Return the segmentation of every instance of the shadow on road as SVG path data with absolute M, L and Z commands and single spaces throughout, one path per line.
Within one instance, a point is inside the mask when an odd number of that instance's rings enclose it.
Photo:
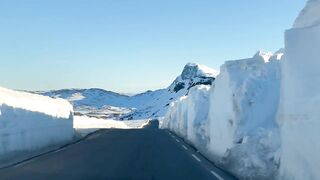
M 143 129 L 159 129 L 159 120 L 155 119 L 151 120 L 150 119 L 147 123 L 142 126 Z

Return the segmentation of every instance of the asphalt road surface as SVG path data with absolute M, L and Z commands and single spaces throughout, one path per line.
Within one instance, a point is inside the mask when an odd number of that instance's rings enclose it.
M 0 179 L 17 180 L 65 180 L 81 179 L 132 180 L 205 180 L 210 179 L 214 180 L 229 179 L 234 179 L 234 178 L 211 164 L 180 139 L 166 130 L 150 129 L 133 129 L 131 130 L 109 130 L 101 131 L 90 136 L 84 140 L 77 143 L 56 151 L 33 159 L 11 167 L 0 170 Z

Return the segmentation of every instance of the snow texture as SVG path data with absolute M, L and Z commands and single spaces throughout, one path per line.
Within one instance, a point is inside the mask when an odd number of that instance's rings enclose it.
M 171 104 L 169 111 L 161 123 L 161 128 L 168 128 L 173 131 L 181 137 L 193 143 L 199 148 L 202 148 L 202 151 L 207 146 L 209 142 L 207 124 L 208 124 L 207 119 L 209 104 L 209 92 L 210 86 L 206 85 L 200 85 L 192 88 L 187 96 L 183 96 L 177 101 Z
M 113 128 L 118 129 L 130 129 L 141 128 L 143 125 L 145 123 L 149 120 L 145 119 L 141 120 L 121 121 L 109 119 L 100 119 L 92 117 L 82 116 L 74 116 L 74 129 L 83 136 L 98 130 L 101 129 L 109 129 Z
M 0 88 L 0 160 L 12 157 L 16 153 L 36 150 L 44 147 L 69 141 L 74 137 L 73 121 L 73 117 L 72 113 L 73 109 L 70 103 L 62 99 L 53 99 L 48 97 L 22 92 L 15 91 L 3 88 Z
M 320 0 L 314 0 L 308 2 L 306 6 L 297 18 L 295 28 L 287 30 L 285 36 L 285 48 L 286 54 L 282 66 L 281 96 L 279 114 L 279 123 L 281 127 L 282 150 L 281 155 L 280 179 L 302 179 L 315 180 L 320 178 L 320 173 L 319 169 L 320 165 L 320 147 L 319 138 L 320 116 L 319 106 L 320 106 L 320 54 L 320 26 L 319 22 L 320 18 Z M 296 28 L 297 26 L 305 28 Z
M 307 3 L 307 4 L 298 17 L 294 23 L 293 28 L 306 28 L 320 25 L 320 0 L 309 0 Z
M 180 100 L 172 104 L 161 125 L 164 128 L 168 128 L 192 143 L 204 154 L 212 160 L 218 163 L 229 170 L 240 178 L 247 178 L 270 179 L 276 172 L 278 165 L 277 154 L 280 146 L 279 137 L 279 130 L 276 120 L 280 89 L 279 85 L 280 81 L 280 60 L 283 54 L 281 50 L 275 54 L 259 52 L 252 58 L 226 62 L 221 68 L 220 73 L 211 87 L 205 86 L 199 86 L 192 88 L 187 96 L 180 98 Z

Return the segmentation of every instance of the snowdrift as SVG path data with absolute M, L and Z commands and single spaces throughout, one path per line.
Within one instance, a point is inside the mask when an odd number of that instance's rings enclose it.
M 319 139 L 320 117 L 320 113 L 319 109 L 320 105 L 320 30 L 320 0 L 310 0 L 297 19 L 293 28 L 286 31 L 285 36 L 286 57 L 283 62 L 282 67 L 281 95 L 279 115 L 279 123 L 281 127 L 282 150 L 280 172 L 280 179 L 303 179 L 314 180 L 320 178 L 320 173 L 319 169 L 320 165 L 320 144 Z
M 220 73 L 211 87 L 205 86 L 199 86 L 192 89 L 187 96 L 183 97 L 172 105 L 162 124 L 162 128 L 168 128 L 193 144 L 208 157 L 215 162 L 219 163 L 239 177 L 244 178 L 248 178 L 269 179 L 273 177 L 278 165 L 277 153 L 280 146 L 279 137 L 279 130 L 276 121 L 280 89 L 280 58 L 284 55 L 280 52 L 275 54 L 258 52 L 253 58 L 226 62 L 221 68 Z
M 68 141 L 72 139 L 74 135 L 73 122 L 73 117 L 72 113 L 73 109 L 72 105 L 67 101 L 60 99 L 53 99 L 48 97 L 22 92 L 15 91 L 3 88 L 0 88 L 0 160 L 11 158 L 18 153 L 31 151 L 43 148 L 52 145 Z

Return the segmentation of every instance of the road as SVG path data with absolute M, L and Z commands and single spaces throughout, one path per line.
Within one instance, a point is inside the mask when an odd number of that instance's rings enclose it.
M 0 179 L 20 180 L 65 180 L 82 179 L 131 180 L 203 180 L 209 179 L 214 180 L 229 179 L 233 179 L 230 175 L 215 167 L 198 154 L 189 146 L 180 139 L 166 130 L 150 129 L 112 130 L 98 132 L 77 143 L 56 151 L 33 159 L 9 168 L 0 170 Z

